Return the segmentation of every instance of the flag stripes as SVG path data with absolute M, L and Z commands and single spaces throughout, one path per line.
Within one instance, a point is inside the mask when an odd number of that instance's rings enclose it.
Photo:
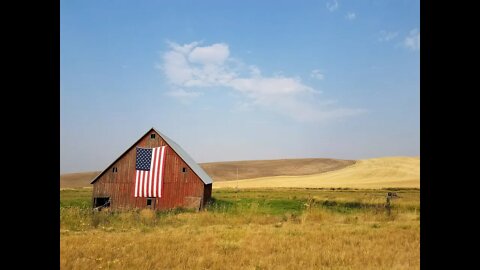
M 163 176 L 165 160 L 165 156 L 166 146 L 161 146 L 150 149 L 142 148 L 137 148 L 136 168 L 135 181 L 135 188 L 134 197 L 161 197 L 161 191 Z

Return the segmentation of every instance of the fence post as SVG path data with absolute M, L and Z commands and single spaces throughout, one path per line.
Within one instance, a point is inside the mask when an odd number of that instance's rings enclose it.
M 385 207 L 387 210 L 387 215 L 390 216 L 391 214 L 391 201 L 392 193 L 390 192 L 388 192 L 386 198 L 386 202 Z

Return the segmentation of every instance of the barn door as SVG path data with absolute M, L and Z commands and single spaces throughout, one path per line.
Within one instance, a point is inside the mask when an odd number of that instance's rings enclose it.
M 156 198 L 154 197 L 148 197 L 146 200 L 146 208 L 148 208 L 154 210 L 156 205 L 155 206 L 156 202 Z

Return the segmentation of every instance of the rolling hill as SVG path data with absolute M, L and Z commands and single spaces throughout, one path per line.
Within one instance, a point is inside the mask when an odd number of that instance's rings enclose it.
M 200 163 L 200 165 L 210 176 L 215 182 L 220 181 L 229 181 L 237 179 L 237 167 L 238 169 L 238 179 L 245 179 L 272 176 L 299 175 L 307 175 L 320 173 L 340 169 L 355 163 L 355 160 L 345 160 L 321 158 L 307 158 L 305 159 L 295 159 L 263 160 L 235 161 L 223 162 Z M 61 188 L 88 187 L 92 179 L 100 173 L 99 170 L 94 172 L 90 172 L 63 174 L 60 177 Z
M 60 188 L 72 188 L 83 187 L 87 187 L 91 186 L 90 183 L 100 172 L 101 171 L 95 171 L 93 172 L 87 172 L 75 173 L 61 174 L 60 177 Z
M 359 160 L 353 165 L 337 170 L 317 174 L 293 176 L 280 176 L 264 177 L 228 182 L 215 182 L 213 188 L 254 188 L 285 187 L 317 188 L 324 187 L 361 188 L 386 188 L 391 187 L 416 188 L 420 187 L 420 157 L 386 157 L 373 159 Z
M 308 158 L 304 159 L 290 159 L 268 160 L 258 160 L 238 161 L 224 162 L 202 163 L 200 165 L 212 178 L 215 182 L 224 181 L 231 181 L 237 179 L 237 168 L 238 170 L 238 179 L 246 179 L 263 177 L 297 175 L 308 175 L 322 173 L 340 169 L 354 164 L 355 160 L 345 160 L 321 158 Z
M 202 167 L 214 180 L 214 188 L 231 188 L 235 187 L 242 188 L 267 187 L 341 187 L 364 188 L 399 187 L 411 187 L 418 188 L 420 181 L 420 157 L 385 157 L 383 158 L 367 159 L 358 161 L 320 158 L 296 159 L 266 160 L 239 161 L 200 163 Z M 61 188 L 89 187 L 92 179 L 100 173 L 98 170 L 94 172 L 73 173 L 60 175 L 60 184 Z M 238 181 L 234 181 L 237 177 L 237 167 L 238 169 Z

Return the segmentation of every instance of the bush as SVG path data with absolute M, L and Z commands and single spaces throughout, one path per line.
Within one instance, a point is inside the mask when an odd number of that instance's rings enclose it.
M 337 202 L 336 201 L 332 201 L 326 200 L 321 204 L 324 206 L 330 207 L 333 206 L 337 206 Z

